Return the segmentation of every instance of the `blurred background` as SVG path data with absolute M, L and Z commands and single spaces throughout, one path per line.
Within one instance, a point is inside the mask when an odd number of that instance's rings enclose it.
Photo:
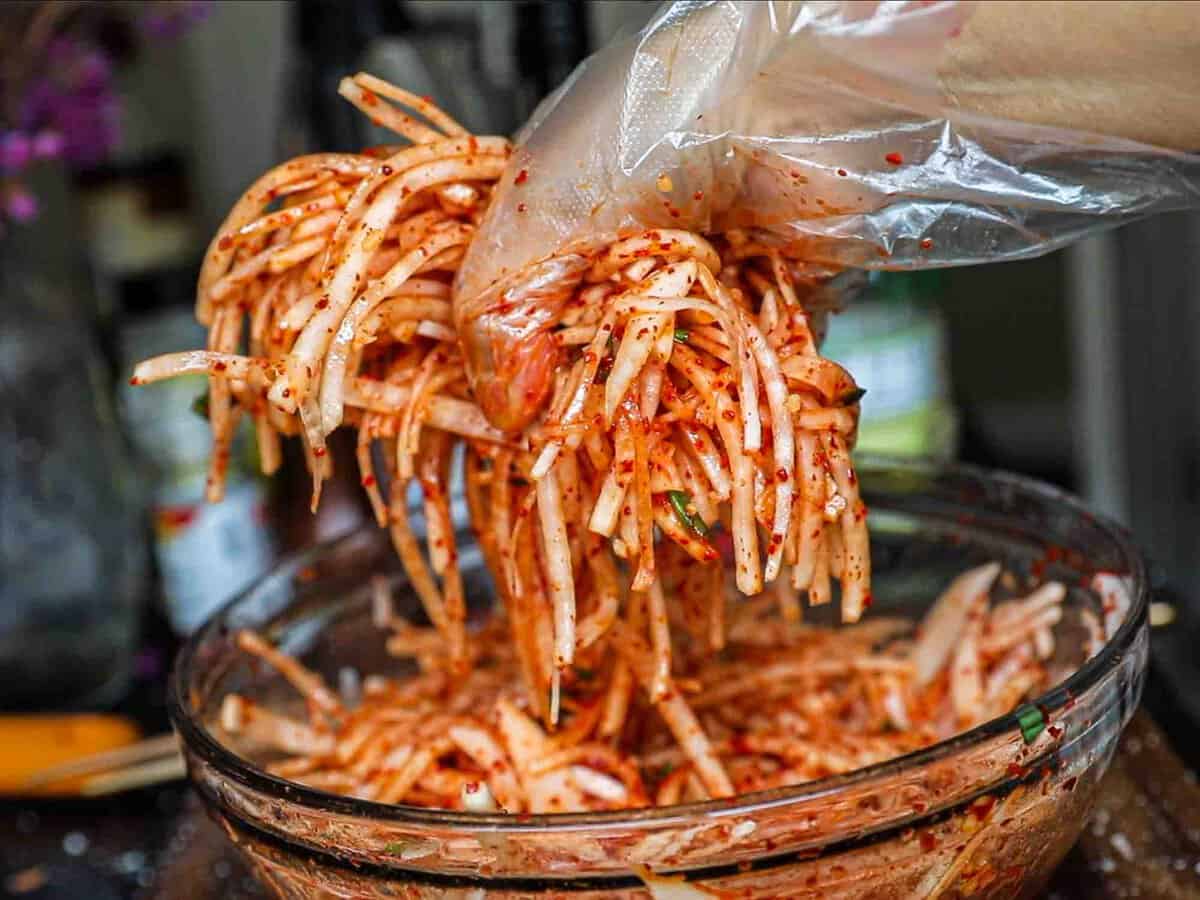
M 209 432 L 192 405 L 203 386 L 183 379 L 134 391 L 126 382 L 134 360 L 204 343 L 190 310 L 199 257 L 229 206 L 254 177 L 284 157 L 310 151 L 358 149 L 381 138 L 335 92 L 340 76 L 363 68 L 435 100 L 474 132 L 510 134 L 590 50 L 642 27 L 656 2 L 335 0 L 8 4 L 0 12 L 3 112 L 0 116 L 0 712 L 120 709 L 148 731 L 163 729 L 162 682 L 179 639 L 286 550 L 365 522 L 368 513 L 351 466 L 344 466 L 315 518 L 306 512 L 307 480 L 298 459 L 270 484 L 257 476 L 252 440 L 242 444 L 223 505 L 201 503 Z M 1200 563 L 1200 220 L 1179 214 L 1146 221 L 1037 260 L 938 272 L 875 274 L 866 295 L 833 322 L 826 348 L 866 386 L 862 449 L 938 456 L 1009 469 L 1055 482 L 1131 528 L 1153 562 L 1161 596 L 1179 618 L 1155 648 L 1157 671 L 1150 698 L 1185 728 L 1198 720 L 1187 636 Z M 2 869 L 22 872 L 22 858 L 0 831 Z M 26 845 L 39 826 L 17 816 L 8 832 Z M 142 877 L 136 859 L 126 862 L 126 881 Z

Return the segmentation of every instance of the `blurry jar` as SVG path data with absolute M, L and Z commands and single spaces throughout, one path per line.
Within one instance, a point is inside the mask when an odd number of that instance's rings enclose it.
M 206 503 L 205 492 L 211 446 L 211 430 L 205 417 L 196 410 L 197 401 L 207 397 L 207 377 L 198 375 L 172 379 L 147 386 L 122 388 L 122 408 L 140 465 L 149 480 L 151 543 L 158 572 L 164 613 L 177 634 L 188 635 L 225 601 L 237 594 L 268 568 L 274 553 L 272 534 L 267 525 L 267 491 L 258 473 L 253 443 L 244 427 L 240 429 L 228 467 L 225 497 L 220 503 Z M 204 345 L 206 330 L 194 320 L 190 305 L 167 305 L 126 320 L 121 329 L 122 369 L 128 373 L 139 360 L 167 352 Z
M 61 235 L 40 223 L 0 237 L 0 708 L 88 707 L 109 704 L 123 693 L 130 674 L 146 580 L 145 546 L 140 539 L 138 492 L 113 411 L 111 391 L 92 326 L 94 308 L 82 289 L 69 285 L 72 265 L 37 249 Z
M 918 273 L 896 272 L 871 272 L 868 288 L 842 312 L 832 317 L 821 351 L 845 367 L 866 392 L 861 402 L 861 417 L 857 449 L 863 452 L 951 459 L 957 449 L 957 416 L 952 403 L 948 361 L 948 335 L 945 323 L 934 302 L 940 290 L 940 273 L 932 271 Z

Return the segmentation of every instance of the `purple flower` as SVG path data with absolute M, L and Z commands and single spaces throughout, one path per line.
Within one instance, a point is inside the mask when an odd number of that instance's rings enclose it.
M 35 196 L 22 185 L 14 185 L 8 192 L 5 202 L 5 211 L 10 218 L 19 223 L 26 223 L 35 218 L 38 212 L 38 203 Z
M 114 26 L 121 36 L 127 36 L 130 17 L 107 11 L 98 18 L 77 17 L 50 39 L 28 68 L 16 85 L 6 85 L 19 100 L 14 122 L 0 119 L 0 236 L 9 222 L 25 223 L 38 215 L 38 201 L 25 184 L 17 181 L 29 166 L 40 161 L 61 161 L 74 166 L 86 167 L 103 161 L 118 143 L 121 107 L 113 76 L 113 52 L 123 59 L 122 49 L 130 49 L 114 39 Z M 146 35 L 176 38 L 190 26 L 207 16 L 213 5 L 212 0 L 155 0 L 138 5 L 127 5 Z
M 51 42 L 47 55 L 49 62 L 46 75 L 30 84 L 26 94 L 22 122 L 26 132 L 54 132 L 59 138 L 57 149 L 48 141 L 44 149 L 55 149 L 60 156 L 70 163 L 84 166 L 94 164 L 105 158 L 118 141 L 119 101 L 113 82 L 111 64 L 101 52 L 70 38 L 60 37 Z
M 62 136 L 59 132 L 51 130 L 42 130 L 35 135 L 32 142 L 32 153 L 34 158 L 40 160 L 51 160 L 56 159 L 62 155 L 64 146 L 64 141 Z
M 22 170 L 29 162 L 32 154 L 32 145 L 28 136 L 20 132 L 10 131 L 0 136 L 0 173 L 7 174 L 15 174 Z

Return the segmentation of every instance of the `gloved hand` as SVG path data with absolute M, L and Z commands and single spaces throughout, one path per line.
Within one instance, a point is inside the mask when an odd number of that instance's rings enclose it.
M 1200 205 L 1200 158 L 1130 140 L 1145 136 L 1184 146 L 1200 133 L 1191 82 L 1200 91 L 1200 67 L 1191 65 L 1200 16 L 1164 9 L 1176 4 L 1086 4 L 1111 27 L 1138 22 L 1141 32 L 1099 33 L 1079 3 L 678 2 L 668 3 L 642 33 L 596 53 L 541 105 L 522 132 L 498 192 L 456 280 L 455 312 L 477 398 L 495 425 L 513 429 L 531 420 L 546 399 L 554 357 L 553 329 L 563 302 L 586 268 L 586 255 L 623 234 L 648 228 L 683 228 L 708 233 L 747 229 L 816 273 L 832 275 L 844 268 L 917 268 L 1009 259 L 1047 252 L 1087 233 L 1157 211 Z M 1132 74 L 1154 68 L 1166 108 L 1116 113 Z M 1074 21 L 1083 43 L 1077 52 L 1052 52 Z M 1094 121 L 1107 126 L 1108 136 L 1072 130 Z M 1144 77 L 1134 93 L 1146 96 Z

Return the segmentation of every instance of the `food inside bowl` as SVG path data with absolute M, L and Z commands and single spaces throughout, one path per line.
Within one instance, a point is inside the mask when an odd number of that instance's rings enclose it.
M 859 459 L 864 499 L 871 504 L 874 607 L 859 626 L 838 626 L 832 605 L 804 612 L 805 622 L 787 625 L 778 607 L 761 598 L 730 598 L 730 644 L 750 649 L 765 634 L 781 646 L 820 648 L 826 630 L 871 629 L 875 619 L 927 620 L 932 604 L 959 575 L 998 560 L 1003 566 L 989 590 L 992 612 L 1054 581 L 1066 588 L 1050 658 L 1041 662 L 1049 689 L 1004 716 L 898 758 L 815 780 L 698 803 L 551 814 L 474 811 L 447 792 L 444 809 L 419 806 L 415 792 L 403 803 L 383 803 L 271 773 L 311 748 L 277 749 L 248 715 L 237 735 L 221 729 L 221 709 L 230 693 L 305 726 L 324 726 L 326 716 L 308 717 L 306 697 L 270 663 L 241 648 L 250 630 L 316 675 L 350 713 L 378 708 L 364 696 L 388 682 L 397 690 L 422 678 L 420 653 L 398 657 L 386 651 L 389 638 L 430 626 L 418 598 L 380 533 L 368 528 L 290 558 L 205 626 L 186 646 L 173 675 L 171 712 L 187 751 L 191 778 L 208 807 L 263 881 L 285 896 L 331 895 L 430 898 L 638 898 L 657 896 L 771 898 L 1034 897 L 1082 827 L 1119 734 L 1140 696 L 1147 645 L 1145 577 L 1135 551 L 1120 532 L 1057 491 L 1013 476 L 915 462 L 887 463 Z M 472 614 L 471 642 L 502 658 L 509 653 L 503 628 L 488 629 L 487 609 L 500 603 L 474 545 L 464 537 L 461 565 Z M 693 685 L 683 681 L 681 692 L 705 727 L 717 714 L 753 725 L 757 708 L 799 701 L 813 679 L 750 690 L 717 707 L 704 708 Z M 640 687 L 632 711 L 675 759 L 682 756 Z M 897 651 L 914 635 L 880 633 L 878 649 Z M 574 720 L 575 710 L 564 705 L 561 729 L 545 732 L 551 742 Z M 735 774 L 736 754 L 727 754 L 716 738 L 718 759 Z M 642 775 L 648 794 L 671 772 Z M 572 762 L 607 774 L 600 759 Z M 814 650 L 814 673 L 833 661 Z M 438 760 L 471 769 L 463 755 Z M 392 649 L 414 654 L 413 645 L 394 641 Z M 487 718 L 484 710 L 467 709 L 469 719 Z M 588 696 L 571 683 L 567 696 Z
M 1030 589 L 994 562 L 955 577 L 915 631 L 906 619 L 878 617 L 838 628 L 781 621 L 772 595 L 729 603 L 727 641 L 720 654 L 710 654 L 703 635 L 674 627 L 672 689 L 657 699 L 636 684 L 651 684 L 652 651 L 640 635 L 619 623 L 612 644 L 618 653 L 584 655 L 562 685 L 560 725 L 548 731 L 529 707 L 518 658 L 501 617 L 491 616 L 471 638 L 470 668 L 463 676 L 436 629 L 416 626 L 394 614 L 386 581 L 376 580 L 374 620 L 388 630 L 387 651 L 413 665 L 411 677 L 350 676 L 348 689 L 336 693 L 315 673 L 279 652 L 251 630 L 237 633 L 237 646 L 276 670 L 306 702 L 307 720 L 295 719 L 232 692 L 222 702 L 217 728 L 231 744 L 248 744 L 276 757 L 264 764 L 269 773 L 319 789 L 372 801 L 464 810 L 534 814 L 609 810 L 688 803 L 802 783 L 885 761 L 933 744 L 1006 713 L 1064 679 L 1074 668 L 1055 660 L 1054 628 L 1062 622 L 1066 587 L 1052 580 Z M 1073 610 L 1086 635 L 1089 658 L 1104 644 L 1104 625 L 1090 609 Z M 1023 738 L 1033 744 L 1047 724 L 1041 710 L 1027 705 L 1019 716 Z M 637 677 L 615 677 L 612 669 L 622 664 Z

